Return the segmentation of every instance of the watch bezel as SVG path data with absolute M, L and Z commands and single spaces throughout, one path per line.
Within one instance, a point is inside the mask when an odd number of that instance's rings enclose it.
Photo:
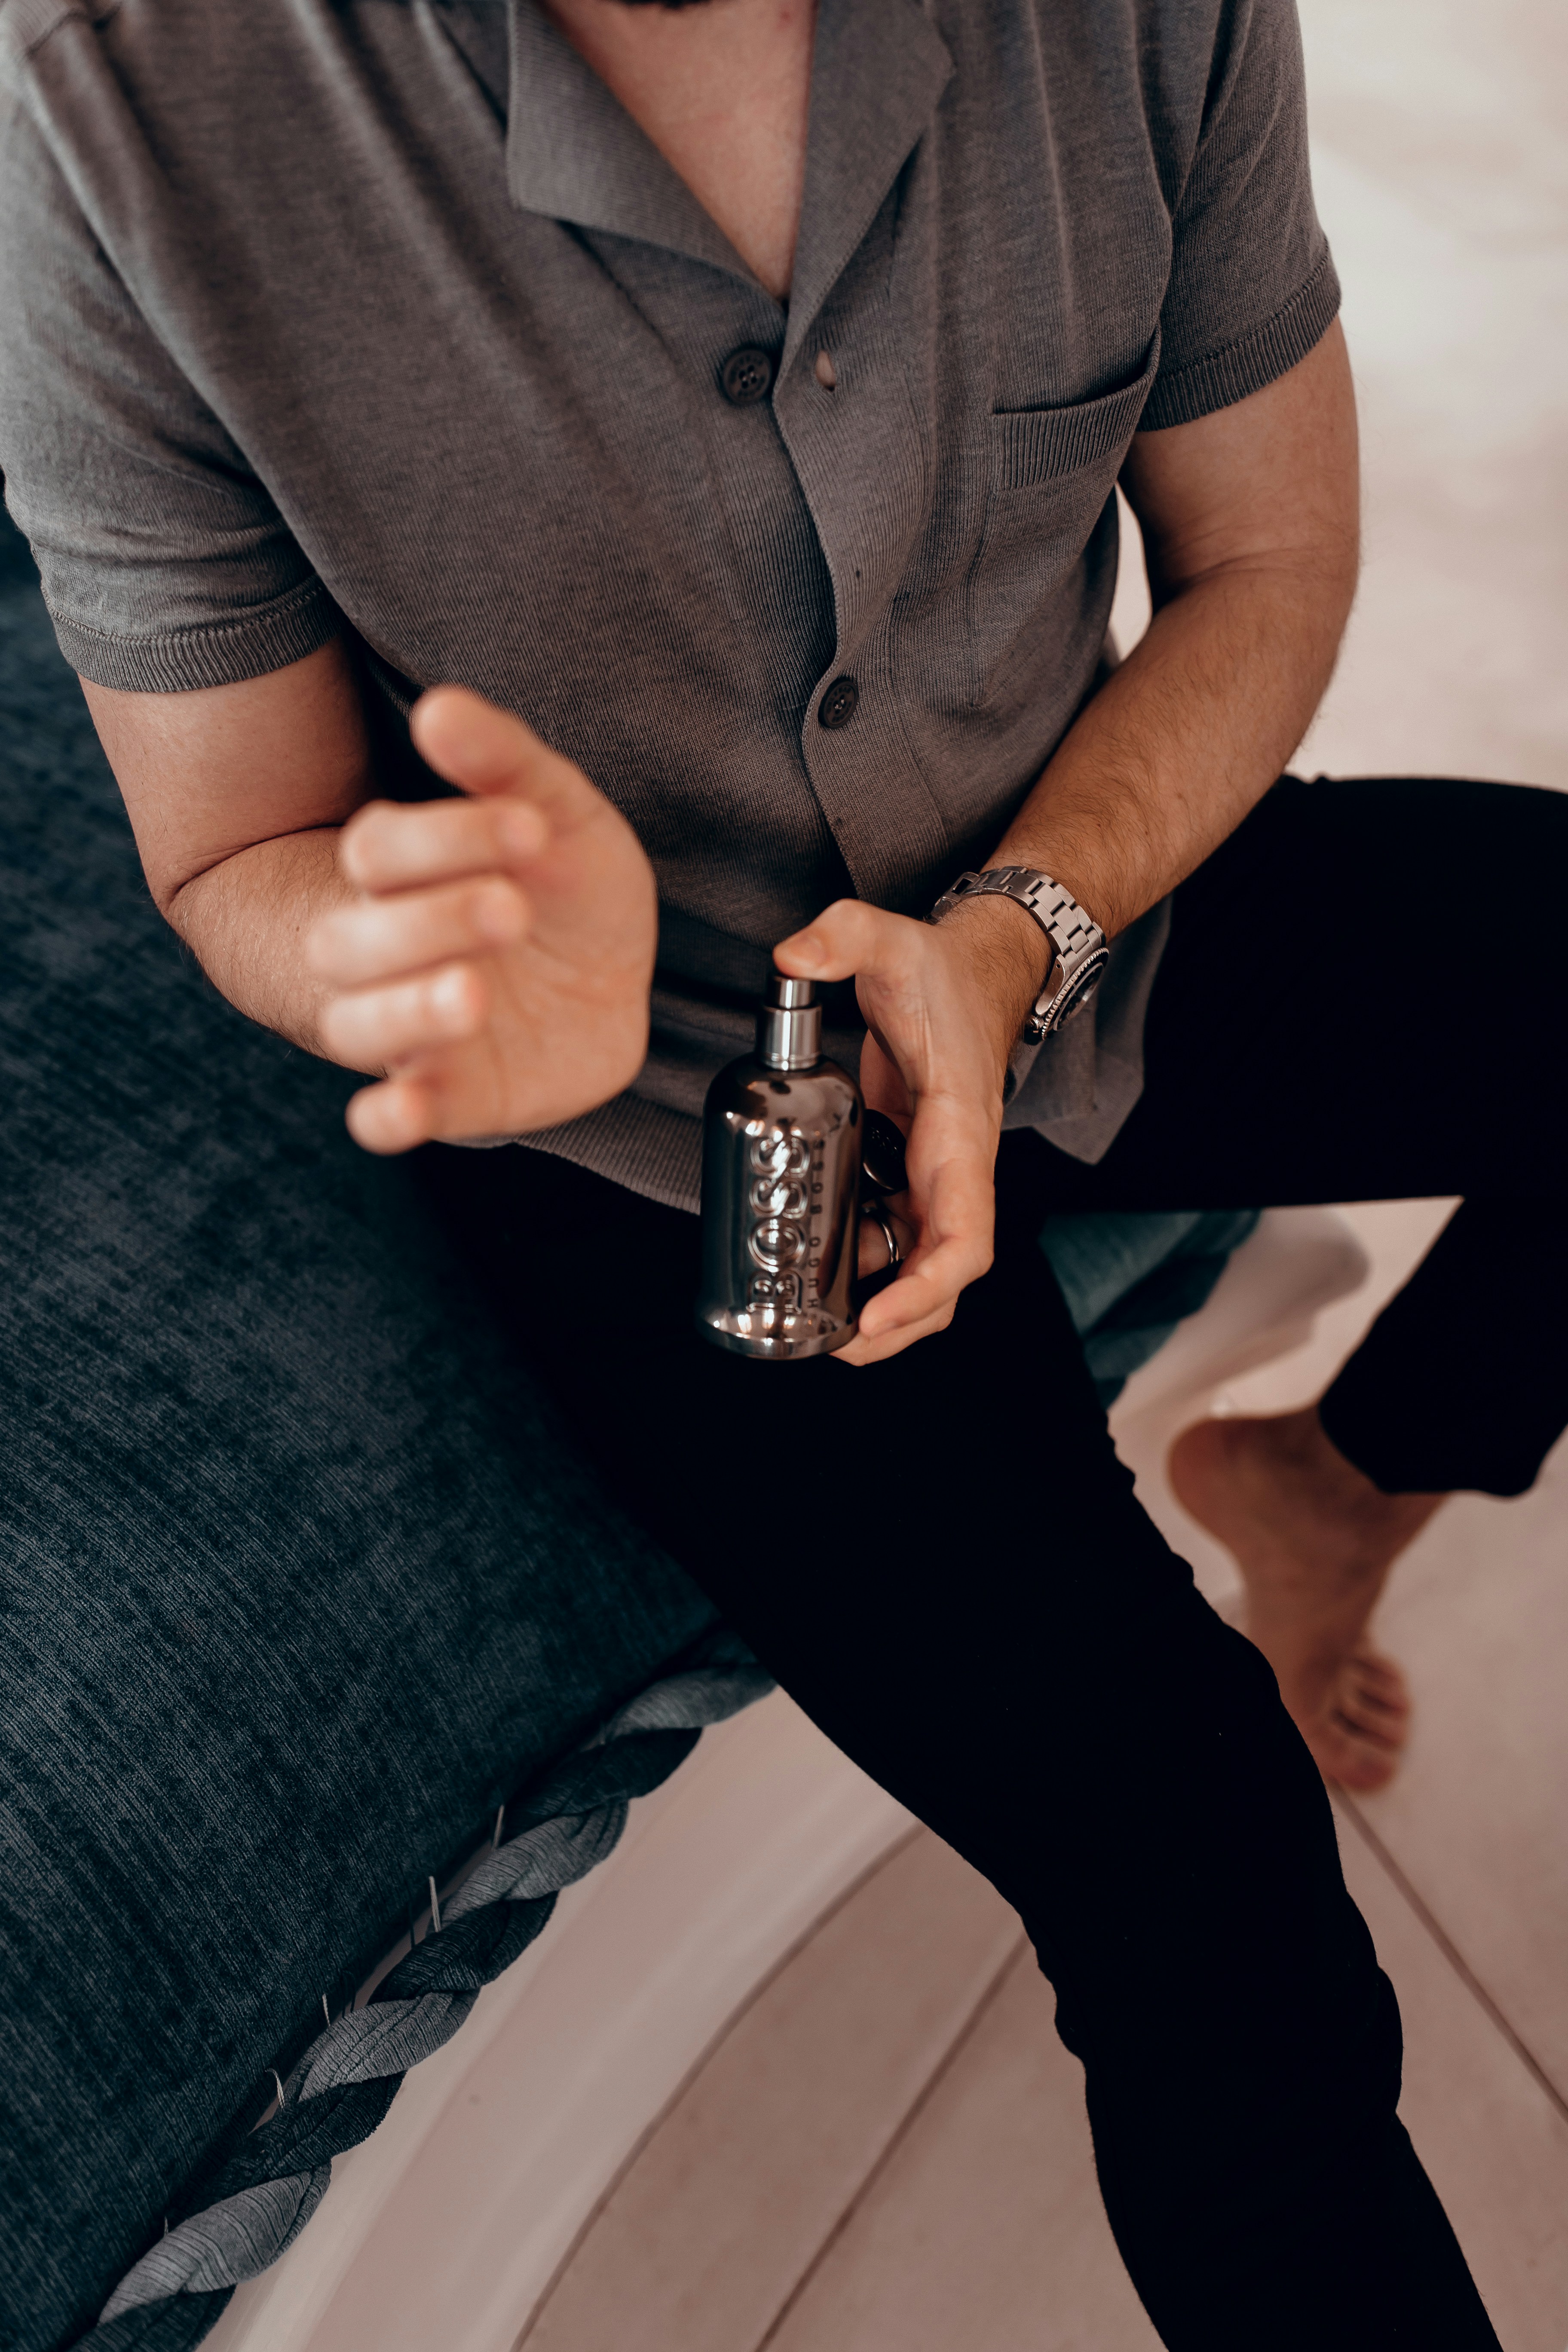
M 1047 999 L 1037 1001 L 1026 1024 L 1025 1036 L 1033 1044 L 1058 1031 L 1088 1005 L 1110 959 L 1110 946 L 1103 944 L 1088 951 L 1068 969 L 1058 955 L 1058 970 L 1061 974 L 1057 986 Z

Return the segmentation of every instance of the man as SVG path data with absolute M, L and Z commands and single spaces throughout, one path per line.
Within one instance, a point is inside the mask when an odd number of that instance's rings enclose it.
M 1310 207 L 1298 42 L 1289 0 L 721 0 L 672 14 L 612 0 L 283 0 L 241 11 L 142 0 L 93 18 L 58 0 L 8 0 L 4 456 L 11 497 L 122 787 L 157 902 L 236 1004 L 374 1078 L 350 1118 L 367 1149 L 525 1137 L 528 1150 L 438 1155 L 431 1178 L 601 1471 L 839 1743 L 982 1867 L 1021 1909 L 1086 2078 L 1106 2206 L 1145 2305 L 1171 2347 L 1491 2346 L 1497 2341 L 1397 2118 L 1398 2019 L 1341 1878 L 1323 1787 L 1257 1652 L 1216 1621 L 1132 1500 L 1034 1235 L 1047 1209 L 1464 1192 L 1462 1215 L 1317 1412 L 1190 1440 L 1177 1475 L 1253 1573 L 1259 1630 L 1322 1764 L 1352 1780 L 1387 1772 L 1404 1698 L 1361 1634 L 1387 1562 L 1447 1487 L 1525 1483 L 1563 1422 L 1559 1090 L 1541 1078 L 1563 988 L 1547 949 L 1568 811 L 1556 797 L 1468 784 L 1275 785 L 1328 679 L 1356 577 L 1355 423 L 1331 264 Z M 897 1269 L 837 1364 L 759 1370 L 693 1334 L 697 1115 L 710 1072 L 742 1046 L 767 959 L 830 985 L 838 1052 L 910 1137 Z M 1094 693 L 1114 578 L 1118 478 L 1142 520 L 1157 611 L 1145 642 Z M 1030 877 L 918 919 L 966 866 Z M 426 772 L 377 802 L 406 706 Z M 1110 957 L 1091 1011 L 1052 1025 L 1105 937 Z

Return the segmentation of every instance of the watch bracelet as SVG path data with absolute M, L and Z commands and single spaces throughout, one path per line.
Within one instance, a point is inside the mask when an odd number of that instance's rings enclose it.
M 964 872 L 935 902 L 925 919 L 934 924 L 968 899 L 982 897 L 1008 898 L 1022 908 L 1047 935 L 1053 955 L 1045 978 L 1058 972 L 1057 984 L 1047 992 L 1043 988 L 1027 1013 L 1021 1032 L 1025 1043 L 1041 1043 L 1055 1026 L 1049 1017 L 1055 1003 L 1069 981 L 1068 960 L 1079 950 L 1105 950 L 1105 935 L 1063 886 L 1037 869 L 1010 866 Z M 1064 1018 L 1071 1018 L 1095 993 L 1091 986 Z

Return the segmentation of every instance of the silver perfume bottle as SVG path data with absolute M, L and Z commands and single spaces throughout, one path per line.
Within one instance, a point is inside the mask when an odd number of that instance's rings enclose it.
M 822 1012 L 815 984 L 773 974 L 759 1015 L 756 1050 L 722 1069 L 709 1089 L 705 1108 L 701 1206 L 703 1273 L 697 1318 L 709 1338 L 721 1347 L 763 1360 L 785 1360 L 833 1351 L 853 1337 L 858 1318 L 857 1260 L 863 1104 L 856 1080 L 821 1053 Z

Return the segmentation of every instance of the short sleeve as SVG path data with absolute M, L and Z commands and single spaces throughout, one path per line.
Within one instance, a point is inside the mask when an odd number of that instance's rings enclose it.
M 1313 349 L 1338 313 L 1340 283 L 1312 202 L 1303 59 L 1294 0 L 1228 0 L 1222 8 L 1199 137 L 1174 209 L 1173 265 L 1162 315 L 1161 364 L 1139 427 L 1146 431 L 1186 423 L 1241 400 L 1286 373 Z
M 182 691 L 260 676 L 312 652 L 342 627 L 334 604 L 238 449 L 138 310 L 92 230 L 19 90 L 0 89 L 0 464 L 9 511 L 30 541 L 61 649 L 79 674 L 103 686 L 134 691 Z

